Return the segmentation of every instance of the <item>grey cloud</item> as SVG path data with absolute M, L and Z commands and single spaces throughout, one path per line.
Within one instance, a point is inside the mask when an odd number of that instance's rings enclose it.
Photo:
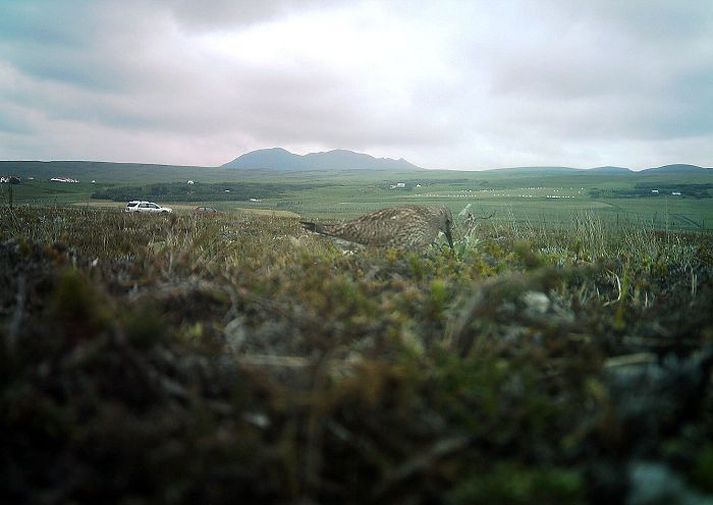
M 0 132 L 3 132 L 13 134 L 25 134 L 32 133 L 33 129 L 31 123 L 22 116 L 22 110 L 18 110 L 15 107 L 11 108 L 0 105 Z
M 209 3 L 186 0 L 165 0 L 164 4 L 170 9 L 175 17 L 182 25 L 200 29 L 213 29 L 248 24 L 270 18 L 286 9 L 290 3 L 286 0 L 248 0 L 239 2 L 228 0 L 220 0 Z
M 250 148 L 279 145 L 361 149 L 388 156 L 406 156 L 423 165 L 461 168 L 532 163 L 588 164 L 585 160 L 634 165 L 644 151 L 675 161 L 700 162 L 711 153 L 702 139 L 713 140 L 713 64 L 712 12 L 700 6 L 706 2 L 567 2 L 563 0 L 420 4 L 403 13 L 404 4 L 281 0 L 193 2 L 186 0 L 67 1 L 5 0 L 0 25 L 0 138 L 5 145 L 0 156 L 26 157 L 20 153 L 44 153 L 48 157 L 132 159 L 136 161 L 220 163 Z M 215 53 L 201 43 L 206 34 L 267 30 L 282 20 L 309 16 L 325 9 L 354 9 L 377 6 L 375 16 L 387 29 L 394 26 L 394 41 L 385 36 L 383 43 L 405 48 L 418 65 L 419 51 L 437 47 L 439 65 L 399 74 L 397 61 L 390 61 L 372 47 L 366 58 L 344 52 L 338 62 L 296 52 L 286 56 L 267 52 L 262 60 Z M 414 48 L 400 39 L 404 24 L 406 37 L 423 37 L 433 43 Z M 328 44 L 332 26 L 318 26 Z M 368 67 L 371 59 L 380 66 L 380 74 Z M 623 159 L 607 159 L 607 153 Z
M 0 39 L 4 42 L 15 40 L 27 44 L 35 46 L 77 46 L 90 42 L 96 34 L 92 29 L 91 14 L 88 2 L 79 0 L 68 0 L 61 2 L 50 0 L 4 0 L 2 14 L 0 18 Z M 76 28 L 82 26 L 81 31 Z
M 25 74 L 40 80 L 55 81 L 89 89 L 117 90 L 130 88 L 132 79 L 138 76 L 137 60 L 142 60 L 142 54 L 152 42 L 152 29 L 162 30 L 160 18 L 147 19 L 143 12 L 133 12 L 128 8 L 133 2 L 129 0 L 124 6 L 128 13 L 113 3 L 102 0 L 91 2 L 84 0 L 70 0 L 63 2 L 44 0 L 27 1 L 9 0 L 0 19 L 0 61 L 4 60 Z
M 347 0 L 301 0 L 297 2 L 293 0 L 215 0 L 211 2 L 196 2 L 192 0 L 161 0 L 162 4 L 169 10 L 180 25 L 187 29 L 203 31 L 224 30 L 270 20 L 270 19 L 298 11 L 302 11 L 322 7 L 333 7 Z
M 707 37 L 713 20 L 713 10 L 708 2 L 697 0 L 628 0 L 624 2 L 617 0 L 600 0 L 596 2 L 572 2 L 565 0 L 551 0 L 556 7 L 581 22 L 592 21 L 609 25 L 612 29 L 630 32 L 633 36 L 642 37 L 652 43 L 669 44 L 697 38 L 702 36 Z
M 280 69 L 258 65 L 232 64 L 227 69 L 199 54 L 187 54 L 169 46 L 165 52 L 160 44 L 151 47 L 152 38 L 171 36 L 170 27 L 160 24 L 153 32 L 126 43 L 126 27 L 132 23 L 124 18 L 110 25 L 105 12 L 97 8 L 95 24 L 103 24 L 106 35 L 83 47 L 59 45 L 40 46 L 37 50 L 15 50 L 10 61 L 22 75 L 22 80 L 15 86 L 0 93 L 29 109 L 42 111 L 47 120 L 79 122 L 117 128 L 130 128 L 146 132 L 195 134 L 234 130 L 250 131 L 250 136 L 268 144 L 304 142 L 334 143 L 344 147 L 405 142 L 427 143 L 432 136 L 443 137 L 430 127 L 428 121 L 411 121 L 404 125 L 401 117 L 392 117 L 367 105 L 358 76 L 340 75 L 330 68 L 298 65 Z M 142 41 L 147 47 L 146 51 L 139 50 Z
M 617 2 L 575 3 L 556 0 L 546 0 L 530 13 L 514 16 L 506 21 L 522 21 L 527 31 L 523 36 L 513 35 L 499 44 L 482 46 L 475 44 L 469 48 L 468 58 L 486 59 L 486 92 L 471 99 L 487 105 L 480 121 L 471 122 L 471 128 L 489 128 L 491 132 L 516 136 L 536 136 L 543 140 L 559 138 L 561 143 L 628 139 L 658 141 L 667 138 L 679 138 L 713 134 L 713 123 L 706 112 L 713 106 L 710 89 L 713 76 L 713 42 L 711 20 L 713 11 L 702 8 L 700 2 Z M 478 77 L 470 74 L 469 81 Z

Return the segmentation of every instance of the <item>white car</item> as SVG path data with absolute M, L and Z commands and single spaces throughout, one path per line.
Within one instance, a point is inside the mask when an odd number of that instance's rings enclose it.
M 163 207 L 153 202 L 145 201 L 141 201 L 135 200 L 128 202 L 125 208 L 125 212 L 153 213 L 171 213 L 172 209 L 167 207 Z

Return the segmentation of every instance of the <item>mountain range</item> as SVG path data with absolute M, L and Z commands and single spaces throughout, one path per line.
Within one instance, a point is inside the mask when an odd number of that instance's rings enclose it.
M 590 174 L 613 175 L 611 176 L 637 174 L 641 175 L 672 174 L 680 175 L 685 174 L 699 174 L 706 170 L 713 170 L 713 168 L 708 168 L 687 164 L 673 164 L 643 169 L 635 171 L 624 167 L 610 166 L 606 166 L 590 168 L 582 168 L 547 166 L 515 167 L 496 169 L 491 170 L 510 172 L 514 172 L 531 175 L 585 173 Z
M 248 152 L 221 166 L 221 168 L 242 169 L 268 169 L 280 171 L 333 170 L 348 170 L 353 169 L 407 171 L 424 169 L 403 159 L 377 158 L 370 155 L 341 149 L 324 152 L 311 153 L 303 155 L 294 154 L 283 148 L 277 147 Z M 609 175 L 615 175 L 644 174 L 648 175 L 661 174 L 678 174 L 699 173 L 706 169 L 700 166 L 685 164 L 673 164 L 636 171 L 624 167 L 606 166 L 584 169 L 568 167 L 539 166 L 533 167 L 517 167 L 498 169 L 508 171 L 515 171 L 521 174 L 594 173 Z
M 270 169 L 286 171 L 321 170 L 340 170 L 355 169 L 378 170 L 421 170 L 421 167 L 414 165 L 403 159 L 377 158 L 367 154 L 353 152 L 348 150 L 336 150 L 300 155 L 292 153 L 282 148 L 276 147 L 274 148 L 257 150 L 242 155 L 226 164 L 221 168 L 251 169 Z
M 115 169 L 173 177 L 179 170 L 194 175 L 199 170 L 221 168 L 229 169 L 266 170 L 279 172 L 326 171 L 337 173 L 344 170 L 389 171 L 394 173 L 417 172 L 425 169 L 403 159 L 377 158 L 370 155 L 344 150 L 338 150 L 300 155 L 292 153 L 282 148 L 272 148 L 249 152 L 219 167 L 180 166 L 137 163 L 123 163 L 88 161 L 8 161 L 0 160 L 0 175 L 27 174 L 39 177 L 63 175 L 82 174 L 83 179 L 112 179 L 119 176 Z M 673 164 L 634 171 L 626 167 L 606 166 L 585 169 L 559 166 L 537 166 L 488 169 L 477 172 L 525 175 L 529 176 L 594 174 L 616 177 L 665 175 L 682 176 L 708 173 L 713 174 L 713 169 L 687 164 Z

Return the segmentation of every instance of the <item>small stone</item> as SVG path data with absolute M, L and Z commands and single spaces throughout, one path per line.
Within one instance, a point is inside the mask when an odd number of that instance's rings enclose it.
M 527 311 L 534 315 L 541 315 L 547 312 L 550 307 L 550 301 L 546 294 L 536 291 L 529 291 L 523 294 L 522 299 L 527 307 Z

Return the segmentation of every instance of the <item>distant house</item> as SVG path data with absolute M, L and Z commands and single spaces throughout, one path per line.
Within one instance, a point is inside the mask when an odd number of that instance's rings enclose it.
M 680 192 L 675 191 L 671 193 L 673 197 L 674 196 L 680 196 L 683 194 Z
M 398 182 L 395 184 L 390 185 L 390 189 L 402 189 L 406 187 L 406 184 L 402 182 Z
M 659 190 L 657 189 L 652 189 L 651 192 L 653 194 L 659 194 Z
M 78 180 L 67 177 L 53 177 L 49 179 L 50 182 L 69 183 L 76 183 L 80 182 Z
M 422 187 L 421 184 L 416 184 L 416 188 L 421 188 Z
M 0 183 L 15 184 L 19 184 L 21 183 L 21 179 L 19 177 L 15 176 L 0 176 Z
M 230 193 L 230 189 L 225 189 L 224 192 L 226 193 Z
M 96 184 L 96 180 L 92 180 L 91 182 L 92 184 Z
M 187 183 L 189 185 L 193 185 L 195 184 L 193 180 L 188 180 Z
M 256 198 L 249 198 L 249 201 L 252 202 L 261 202 L 261 200 Z

